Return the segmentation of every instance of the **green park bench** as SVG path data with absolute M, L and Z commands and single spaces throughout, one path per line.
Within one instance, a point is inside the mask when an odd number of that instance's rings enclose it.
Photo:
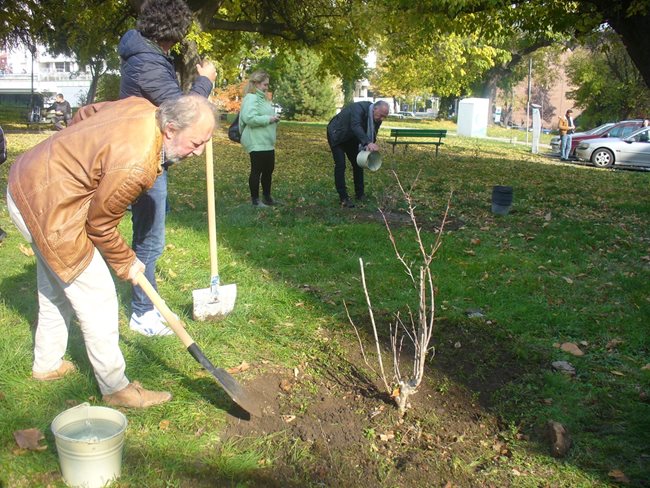
M 391 130 L 390 137 L 395 139 L 389 142 L 393 147 L 393 153 L 394 153 L 396 145 L 401 144 L 405 145 L 405 152 L 409 144 L 427 144 L 436 146 L 436 157 L 438 153 L 439 146 L 445 143 L 441 140 L 446 137 L 447 130 L 435 129 L 411 129 L 393 128 Z M 420 139 L 437 139 L 437 141 L 427 140 L 419 140 Z M 397 140 L 403 138 L 407 140 Z M 413 140 L 413 138 L 417 138 L 417 140 Z

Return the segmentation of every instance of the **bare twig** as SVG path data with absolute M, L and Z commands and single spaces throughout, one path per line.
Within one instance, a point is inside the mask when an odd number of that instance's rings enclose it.
M 367 303 L 372 326 L 377 350 L 378 360 L 379 365 L 381 374 L 381 378 L 384 383 L 387 392 L 391 392 L 391 389 L 386 378 L 382 359 L 380 343 L 379 342 L 377 330 L 369 294 L 368 291 L 365 278 L 365 272 L 362 258 L 359 259 L 360 264 L 361 274 L 363 287 Z
M 365 363 L 377 377 L 381 377 L 380 376 L 369 363 L 365 353 L 365 349 L 357 328 L 352 319 L 349 312 L 347 305 L 345 301 L 343 301 L 344 306 L 349 321 L 353 327 L 358 340 L 362 356 Z

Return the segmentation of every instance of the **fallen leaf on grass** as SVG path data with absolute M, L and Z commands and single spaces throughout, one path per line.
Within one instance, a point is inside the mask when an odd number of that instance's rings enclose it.
M 24 245 L 23 243 L 19 244 L 19 250 L 26 256 L 30 257 L 34 256 L 34 252 L 32 248 Z
M 611 340 L 606 344 L 606 349 L 611 350 L 616 348 L 624 342 L 620 339 L 616 338 Z
M 467 250 L 464 250 L 464 253 L 471 256 L 475 256 L 476 254 L 473 250 L 469 249 L 465 249 Z
M 170 425 L 170 421 L 168 420 L 163 420 L 159 422 L 159 429 L 164 431 L 169 429 Z
M 642 367 L 641 366 L 641 370 L 650 370 L 650 363 L 647 364 Z
M 282 379 L 279 386 L 281 390 L 287 393 L 291 391 L 293 386 L 290 381 L 286 379 Z
M 384 434 L 379 434 L 378 437 L 381 441 L 386 442 L 387 442 L 394 439 L 395 437 L 394 433 L 391 431 L 388 432 Z
M 552 213 L 550 212 L 548 212 L 544 217 L 544 218 L 547 222 L 551 221 L 552 217 Z
M 293 415 L 281 415 L 282 420 L 286 423 L 289 423 L 295 420 L 297 416 Z
M 231 374 L 235 374 L 243 372 L 249 369 L 250 365 L 245 361 L 241 361 L 243 362 L 239 365 L 235 367 L 229 368 L 228 367 L 227 372 Z
M 482 241 L 478 238 L 474 238 L 470 240 L 470 243 L 473 245 L 479 245 L 481 242 Z
M 582 356 L 585 354 L 584 353 L 576 344 L 568 342 L 564 342 L 566 343 L 561 344 L 560 349 L 565 352 L 566 352 L 575 356 Z
M 563 280 L 569 284 L 573 284 L 573 280 L 571 278 L 567 277 L 563 277 Z
M 169 269 L 168 272 L 169 277 L 174 278 L 178 277 L 177 276 L 177 275 L 173 270 Z
M 45 438 L 42 432 L 38 429 L 34 428 L 30 428 L 30 429 L 14 431 L 13 434 L 17 444 L 22 449 L 37 451 L 41 451 L 47 449 L 47 446 L 43 446 L 39 445 L 39 441 Z
M 607 475 L 615 481 L 621 483 L 629 483 L 629 479 L 621 470 L 615 469 L 616 470 L 611 470 Z
M 611 374 L 618 376 L 625 376 L 625 374 L 621 372 L 616 370 L 612 370 L 611 372 L 610 370 Z

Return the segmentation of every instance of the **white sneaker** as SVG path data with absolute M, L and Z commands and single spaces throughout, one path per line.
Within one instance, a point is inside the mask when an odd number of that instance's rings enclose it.
M 138 316 L 134 313 L 132 314 L 129 325 L 130 329 L 148 337 L 155 336 L 165 336 L 175 334 L 170 328 L 165 325 L 166 324 L 165 320 L 156 309 L 145 312 L 142 316 Z

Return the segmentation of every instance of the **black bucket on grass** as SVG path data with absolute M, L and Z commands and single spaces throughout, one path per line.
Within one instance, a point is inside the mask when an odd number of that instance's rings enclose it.
M 502 186 L 498 185 L 493 187 L 492 194 L 492 212 L 499 215 L 507 215 L 512 207 L 513 195 L 513 188 L 509 186 Z

